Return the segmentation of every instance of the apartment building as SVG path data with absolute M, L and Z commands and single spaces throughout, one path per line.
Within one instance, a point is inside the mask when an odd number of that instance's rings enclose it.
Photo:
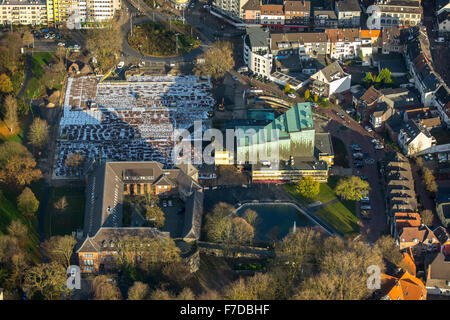
M 330 54 L 331 58 L 341 60 L 352 59 L 358 56 L 361 44 L 360 35 L 360 29 L 354 28 L 350 29 L 326 29 L 325 32 L 326 33 L 331 46 L 330 50 Z
M 296 52 L 301 56 L 305 54 L 312 56 L 330 54 L 328 38 L 326 34 L 322 32 L 304 33 L 300 32 L 298 33 L 271 33 L 271 51 L 274 55 L 281 54 L 283 55 Z
M 261 16 L 261 0 L 249 0 L 242 8 L 242 13 L 243 21 L 247 24 L 260 24 Z
M 381 20 L 380 20 L 382 28 L 389 27 L 407 27 L 420 25 L 423 11 L 420 0 L 379 0 L 375 3 L 381 11 Z
M 222 14 L 237 21 L 239 21 L 243 18 L 242 14 L 243 10 L 243 6 L 250 0 L 213 0 L 212 4 L 213 8 L 221 14 Z
M 335 11 L 337 16 L 338 22 L 339 27 L 346 27 L 355 28 L 360 27 L 361 13 L 361 9 L 359 5 L 358 0 L 340 0 L 335 2 Z
M 270 26 L 272 28 L 278 28 L 277 25 L 282 27 L 285 23 L 285 18 L 283 5 L 276 5 L 268 4 L 266 5 L 262 5 L 261 8 L 261 24 Z
M 0 5 L 0 23 L 5 24 L 39 25 L 43 25 L 47 24 L 47 18 L 46 5 L 45 0 L 29 0 L 25 1 L 17 0 L 3 0 Z
M 320 97 L 328 97 L 335 93 L 341 93 L 350 90 L 351 80 L 351 75 L 344 72 L 338 62 L 334 62 L 311 76 L 310 87 L 312 93 L 317 95 Z
M 270 51 L 270 34 L 268 29 L 260 26 L 255 26 L 251 27 L 246 27 L 246 34 L 244 38 L 244 61 L 248 67 L 252 72 L 258 75 L 269 78 L 272 71 L 272 63 L 273 57 Z
M 325 10 L 321 8 L 314 8 L 313 12 L 314 16 L 314 26 L 316 29 L 331 28 L 337 28 L 338 24 L 338 20 L 336 14 L 333 10 Z
M 284 1 L 285 23 L 287 25 L 300 25 L 307 26 L 310 22 L 310 1 L 303 0 L 299 1 Z
M 398 142 L 403 151 L 403 153 L 407 156 L 413 155 L 426 149 L 430 148 L 435 142 L 434 138 L 424 126 L 419 123 L 412 120 L 409 120 L 406 124 L 400 131 L 398 138 Z

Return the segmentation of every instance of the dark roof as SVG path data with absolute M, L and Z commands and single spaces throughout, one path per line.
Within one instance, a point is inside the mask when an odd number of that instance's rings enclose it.
M 241 8 L 244 10 L 259 10 L 261 7 L 261 1 L 259 0 L 250 0 Z
M 435 235 L 438 239 L 441 244 L 443 244 L 449 240 L 450 238 L 450 236 L 444 227 L 440 226 L 433 231 Z
M 186 203 L 185 210 L 185 221 L 182 238 L 185 239 L 193 239 L 197 240 L 200 238 L 202 217 L 203 211 L 203 204 L 204 194 L 201 190 L 197 190 L 189 197 Z
M 399 133 L 401 128 L 403 127 L 403 121 L 400 115 L 396 112 L 387 120 L 387 123 L 392 130 L 393 131 L 397 133 Z
M 436 9 L 437 11 L 444 7 L 445 6 L 449 3 L 449 0 L 436 0 Z
M 446 20 L 450 20 L 450 12 L 446 11 L 442 11 L 439 15 L 438 13 L 437 19 L 438 23 L 440 23 Z
M 438 190 L 437 200 L 437 204 L 441 204 L 450 203 L 450 188 L 448 187 L 439 187 Z
M 339 12 L 350 11 L 361 11 L 361 9 L 359 5 L 358 0 L 339 0 L 341 1 L 336 1 L 336 8 L 337 8 Z
M 407 73 L 407 69 L 404 60 L 405 59 L 384 59 L 379 61 L 379 64 L 380 70 L 387 68 L 390 72 L 395 73 L 402 73 L 406 74 Z
M 268 29 L 260 26 L 254 26 L 250 27 L 246 27 L 246 34 L 247 32 L 246 41 L 247 45 L 251 48 L 264 47 L 268 47 L 269 45 L 270 31 L 269 33 Z
M 325 154 L 332 155 L 334 154 L 331 139 L 331 135 L 328 133 L 316 133 L 315 136 L 315 152 L 319 153 L 315 156 L 318 158 L 318 154 Z
M 117 251 L 117 244 L 120 239 L 127 236 L 137 237 L 141 239 L 148 238 L 152 238 L 159 237 L 157 238 L 166 237 L 170 236 L 168 232 L 162 232 L 155 228 L 151 228 L 147 227 L 143 228 L 118 228 L 102 227 L 97 231 L 95 235 L 86 237 L 76 251 L 77 252 L 92 252 L 113 251 Z
M 437 101 L 438 101 L 443 105 L 445 106 L 450 100 L 450 93 L 448 87 L 444 86 L 441 86 L 434 94 Z

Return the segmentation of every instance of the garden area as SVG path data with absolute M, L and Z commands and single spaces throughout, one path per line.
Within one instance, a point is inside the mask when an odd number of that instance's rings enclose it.
M 294 184 L 286 184 L 285 189 L 290 195 L 300 203 L 307 205 L 320 201 L 322 204 L 328 204 L 315 211 L 316 216 L 342 235 L 349 235 L 359 232 L 358 220 L 356 216 L 356 205 L 355 201 L 339 199 L 334 191 L 340 179 L 338 176 L 330 176 L 327 183 L 320 183 L 319 193 L 313 197 L 309 198 L 301 195 L 297 190 L 297 186 Z
M 46 210 L 46 229 L 45 227 L 46 238 L 57 235 L 70 235 L 72 232 L 83 228 L 83 224 L 85 209 L 85 195 L 84 188 L 80 187 L 52 187 Z
M 166 56 L 173 56 L 186 53 L 197 47 L 200 43 L 191 26 L 178 21 L 170 22 L 174 26 L 167 30 L 166 26 L 156 23 L 151 22 L 138 25 L 133 28 L 133 32 L 128 35 L 128 42 L 131 47 L 142 54 L 161 57 Z

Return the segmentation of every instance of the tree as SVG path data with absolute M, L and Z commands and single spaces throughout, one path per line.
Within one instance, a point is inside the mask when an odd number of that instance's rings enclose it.
M 74 152 L 74 153 L 69 154 L 66 159 L 65 164 L 67 167 L 76 168 L 80 166 L 83 161 L 83 156 L 82 154 L 78 152 Z
M 362 80 L 362 82 L 366 84 L 366 87 L 370 86 L 374 81 L 374 79 L 371 72 L 367 72 L 365 76 Z
M 192 277 L 192 273 L 191 273 L 188 265 L 182 261 L 178 261 L 180 262 L 175 262 L 164 265 L 161 271 L 164 276 L 170 284 L 179 289 L 181 289 L 186 286 L 186 282 Z
M 5 165 L 15 156 L 23 157 L 28 158 L 32 158 L 32 155 L 25 146 L 18 142 L 14 141 L 5 141 L 4 143 L 0 145 L 0 167 Z
M 64 266 L 67 268 L 70 264 L 70 259 L 72 255 L 74 247 L 77 241 L 73 236 L 69 235 L 63 236 L 54 236 L 45 241 L 42 245 L 44 250 L 45 255 L 50 261 L 55 262 Z
M 92 290 L 95 300 L 121 300 L 122 296 L 120 291 L 116 284 L 111 281 L 108 276 L 104 275 L 100 275 L 95 277 L 92 283 Z
M 285 93 L 289 93 L 291 91 L 291 87 L 289 83 L 286 83 L 286 84 L 283 90 Z
M 65 211 L 68 207 L 68 203 L 65 195 L 60 198 L 54 204 L 54 208 L 61 212 Z
M 391 77 L 391 73 L 387 68 L 383 68 L 385 69 L 382 69 L 376 78 L 375 83 L 391 84 L 393 81 Z
M 420 213 L 422 222 L 425 225 L 429 226 L 433 225 L 434 217 L 433 213 L 431 210 L 427 209 L 428 210 L 424 210 Z
M 7 163 L 3 165 L 0 169 L 0 182 L 3 183 L 8 184 L 17 189 L 24 186 L 29 184 L 33 181 L 40 179 L 43 176 L 40 170 L 36 168 L 36 162 L 33 158 L 27 157 L 23 157 L 18 155 L 14 155 L 9 159 Z
M 371 248 L 367 243 L 352 240 L 348 242 L 343 250 L 336 250 L 328 251 L 321 261 L 319 267 L 319 273 L 313 277 L 307 278 L 302 284 L 294 299 L 315 300 L 358 300 L 368 298 L 372 292 L 367 285 L 368 277 L 367 268 L 372 265 L 378 266 L 383 273 L 384 269 L 384 264 L 382 260 L 382 255 L 378 247 Z
M 36 213 L 39 207 L 39 202 L 32 191 L 29 187 L 26 187 L 20 195 L 18 196 L 17 201 L 17 205 L 20 212 L 26 216 L 30 217 Z
M 5 98 L 5 101 L 4 106 L 5 110 L 4 121 L 10 132 L 13 132 L 16 127 L 18 126 L 19 122 L 17 108 L 18 110 L 17 102 L 15 98 L 9 95 Z
M 254 229 L 247 221 L 240 217 L 234 217 L 232 220 L 232 235 L 233 243 L 240 245 L 247 244 L 251 243 L 254 237 Z
M 46 121 L 37 117 L 35 118 L 34 118 L 33 122 L 30 127 L 29 138 L 30 143 L 35 147 L 37 148 L 41 148 L 45 146 L 48 141 L 49 137 L 49 127 Z
M 277 297 L 277 293 L 278 283 L 274 280 L 270 274 L 255 273 L 255 275 L 246 279 L 241 278 L 227 286 L 224 290 L 224 298 L 232 300 L 275 300 Z
M 147 300 L 149 293 L 149 289 L 148 285 L 142 282 L 136 281 L 133 285 L 133 286 L 129 288 L 128 293 L 128 300 Z
M 149 205 L 146 207 L 146 211 L 145 215 L 149 220 L 153 222 L 155 228 L 161 228 L 164 226 L 165 222 L 164 212 L 162 210 L 158 205 L 154 205 L 154 206 Z
M 0 77 L 0 91 L 3 93 L 8 93 L 12 91 L 13 90 L 12 83 L 9 77 L 5 74 L 1 74 Z
M 318 101 L 318 95 L 316 94 L 315 93 L 313 97 L 314 101 L 315 102 L 317 103 Z
M 300 228 L 295 232 L 289 233 L 275 248 L 276 259 L 275 260 L 275 264 L 287 269 L 285 271 L 290 283 L 296 280 L 301 272 L 307 266 L 315 261 L 315 252 L 320 249 L 321 237 L 319 233 L 313 229 L 309 228 Z
M 256 211 L 249 209 L 247 209 L 244 213 L 243 217 L 248 223 L 249 224 L 254 227 L 256 225 L 258 217 L 258 213 Z
M 22 41 L 24 46 L 28 46 L 29 47 L 32 43 L 33 45 L 33 35 L 29 30 L 25 30 L 22 36 Z
M 224 77 L 225 74 L 234 68 L 235 63 L 233 55 L 233 45 L 231 42 L 221 41 L 213 43 L 213 47 L 199 57 L 198 61 L 202 61 L 202 63 L 197 63 L 194 69 L 194 72 L 199 75 L 210 75 L 213 79 L 218 80 Z
M 11 222 L 7 229 L 9 235 L 15 237 L 22 248 L 24 247 L 29 235 L 28 234 L 28 229 L 19 219 L 11 221 Z
M 298 182 L 296 187 L 296 191 L 306 198 L 310 198 L 311 199 L 318 195 L 320 191 L 320 183 L 310 176 L 305 176 L 301 178 L 300 178 Z
M 67 281 L 67 276 L 66 269 L 62 265 L 55 263 L 49 263 L 47 264 L 40 264 L 29 269 L 25 274 L 23 289 L 29 298 L 36 297 L 36 294 L 46 300 L 60 299 Z
M 369 183 L 356 176 L 351 176 L 349 177 L 340 179 L 336 187 L 335 192 L 337 195 L 346 200 L 360 201 L 362 197 L 366 196 L 370 189 Z
M 7 71 L 11 74 L 14 74 L 19 66 L 20 56 L 21 56 L 20 49 L 22 41 L 19 34 L 16 31 L 11 33 L 7 33 L 3 40 L 4 46 L 0 47 L 0 68 L 3 72 Z
M 307 102 L 310 98 L 310 91 L 307 89 L 304 94 L 304 98 Z
M 377 246 L 380 250 L 383 258 L 387 261 L 391 263 L 396 266 L 400 266 L 401 263 L 403 259 L 403 257 L 398 247 L 395 242 L 394 238 L 388 235 L 386 235 L 381 237 L 376 241 L 375 246 Z
M 0 235 L 0 264 L 7 265 L 5 266 L 10 266 L 12 262 L 13 257 L 15 253 L 20 252 L 20 249 L 18 241 L 16 238 L 10 235 Z
M 106 71 L 114 66 L 119 58 L 119 52 L 122 46 L 120 28 L 120 24 L 111 24 L 111 25 L 101 29 L 93 29 L 89 30 L 87 37 L 87 49 L 91 51 L 96 58 L 98 64 L 102 71 Z
M 425 185 L 428 192 L 432 193 L 436 193 L 437 191 L 437 185 L 435 181 L 435 178 L 432 171 L 429 169 L 425 167 L 422 170 L 422 180 Z

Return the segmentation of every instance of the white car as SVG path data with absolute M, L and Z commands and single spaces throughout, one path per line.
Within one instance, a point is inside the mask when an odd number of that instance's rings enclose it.
M 363 205 L 365 206 L 361 206 L 361 210 L 371 210 L 371 206 L 369 205 Z
M 380 144 L 376 144 L 378 145 L 374 145 L 376 146 L 374 147 L 376 150 L 380 150 L 384 149 L 384 146 Z
M 125 63 L 124 61 L 120 61 L 117 67 L 120 69 L 124 67 Z
M 364 127 L 366 131 L 371 132 L 372 132 L 372 128 L 368 127 L 370 126 L 366 126 Z
M 380 142 L 381 141 L 377 139 L 373 139 L 370 141 L 374 144 L 379 144 Z
M 236 81 L 239 79 L 237 76 L 232 76 L 232 79 Z
M 287 93 L 288 97 L 292 98 L 296 98 L 296 95 L 292 93 L 288 93 L 288 95 Z

